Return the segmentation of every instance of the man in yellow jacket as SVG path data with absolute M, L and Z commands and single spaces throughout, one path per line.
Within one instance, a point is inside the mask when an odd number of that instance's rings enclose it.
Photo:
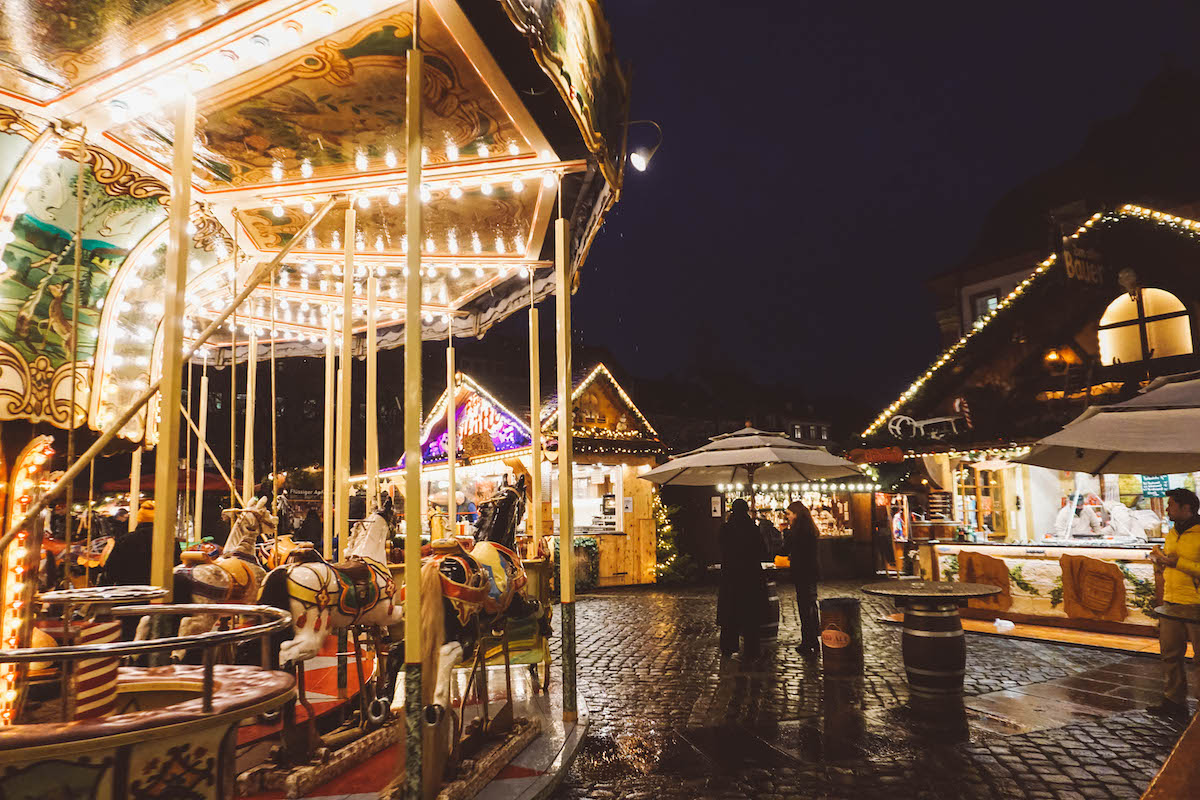
M 1166 605 L 1191 607 L 1200 621 L 1200 499 L 1190 490 L 1180 488 L 1167 491 L 1167 516 L 1174 524 L 1166 536 L 1164 548 L 1155 547 L 1149 556 L 1163 571 L 1163 600 Z M 1164 716 L 1185 717 L 1189 714 L 1187 699 L 1188 690 L 1185 666 L 1187 643 L 1190 638 L 1195 655 L 1200 658 L 1200 624 L 1165 618 L 1159 620 L 1160 653 L 1164 666 L 1164 699 L 1148 711 Z

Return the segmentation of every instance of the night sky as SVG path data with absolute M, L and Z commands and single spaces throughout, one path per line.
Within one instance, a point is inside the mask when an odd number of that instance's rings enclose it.
M 1194 2 L 1024 2 L 999 4 L 751 2 L 610 0 L 606 4 L 619 56 L 633 65 L 632 119 L 653 118 L 665 128 L 664 142 L 645 174 L 627 169 L 624 193 L 592 248 L 575 305 L 575 324 L 585 342 L 609 347 L 629 372 L 649 377 L 681 372 L 698 359 L 739 360 L 756 378 L 802 383 L 823 406 L 847 398 L 877 409 L 901 391 L 936 355 L 938 340 L 926 280 L 963 260 L 988 210 L 1010 189 L 1078 151 L 1091 124 L 1129 109 L 1141 88 L 1169 61 L 1196 71 L 1200 11 Z M 654 143 L 654 129 L 635 125 L 632 145 Z

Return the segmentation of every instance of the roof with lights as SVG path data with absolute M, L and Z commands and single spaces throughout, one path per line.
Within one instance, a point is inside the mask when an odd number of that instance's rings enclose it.
M 967 333 L 942 353 L 897 399 L 882 410 L 860 435 L 870 444 L 898 444 L 928 450 L 978 443 L 989 446 L 1013 447 L 1055 431 L 1087 406 L 1119 399 L 1152 374 L 1178 371 L 1197 357 L 1192 354 L 1127 363 L 1101 364 L 1094 345 L 1100 312 L 1124 291 L 1118 280 L 1119 271 L 1131 267 L 1143 287 L 1160 286 L 1178 294 L 1193 309 L 1197 301 L 1194 265 L 1200 240 L 1200 222 L 1132 204 L 1094 214 L 1064 240 L 1063 249 L 1040 262 L 994 310 L 978 319 Z
M 527 422 L 507 408 L 470 377 L 462 373 L 456 373 L 455 404 L 457 451 L 459 462 L 490 457 L 525 449 L 532 445 L 532 432 Z M 448 460 L 448 414 L 449 390 L 445 390 L 441 395 L 427 416 L 422 429 L 421 441 L 422 464 L 443 463 Z M 405 459 L 401 458 L 397 465 L 403 467 Z
M 577 451 L 587 453 L 665 454 L 666 450 L 658 433 L 605 365 L 600 362 L 581 380 L 576 382 L 572 395 L 572 405 L 574 420 L 572 433 Z M 557 398 L 551 397 L 542 408 L 541 427 L 544 434 L 553 435 L 558 429 Z
M 5 270 L 0 285 L 0 395 L 21 398 L 0 408 L 0 419 L 25 418 L 67 426 L 70 362 L 65 346 L 74 294 L 79 293 L 79 416 L 99 429 L 158 375 L 167 233 L 166 212 L 174 131 L 166 109 L 186 91 L 197 97 L 185 336 L 195 336 L 222 310 L 256 267 L 292 246 L 275 281 L 262 285 L 197 356 L 219 366 L 246 356 L 252 338 L 260 355 L 321 355 L 346 282 L 353 281 L 355 350 L 360 353 L 368 324 L 377 328 L 379 347 L 400 346 L 405 322 L 405 256 L 410 246 L 422 249 L 422 331 L 425 338 L 481 334 L 509 314 L 553 292 L 550 222 L 560 207 L 570 221 L 572 270 L 578 270 L 607 212 L 620 194 L 628 88 L 599 4 L 583 0 L 423 0 L 420 41 L 426 65 L 422 163 L 423 242 L 408 242 L 402 202 L 405 192 L 405 77 L 413 27 L 412 0 L 156 0 L 137 3 L 12 1 L 0 16 L 0 243 Z M 77 217 L 82 227 L 82 286 L 70 287 Z M 120 433 L 131 440 L 155 433 L 144 417 L 132 420 Z M 378 281 L 377 317 L 366 320 L 367 276 Z M 308 235 L 294 241 L 319 206 L 335 203 Z M 352 276 L 342 274 L 347 235 L 357 252 Z M 345 232 L 349 204 L 356 206 L 356 229 Z

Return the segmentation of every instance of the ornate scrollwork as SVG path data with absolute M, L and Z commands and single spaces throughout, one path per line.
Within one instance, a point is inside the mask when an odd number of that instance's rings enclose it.
M 114 197 L 127 196 L 139 199 L 156 198 L 160 204 L 165 205 L 169 202 L 169 188 L 159 180 L 143 175 L 135 170 L 126 162 L 98 148 L 86 145 L 83 162 L 92 167 L 95 178 L 107 194 Z M 80 142 L 76 139 L 66 139 L 59 146 L 59 156 L 73 160 L 78 160 Z
M 37 125 L 22 113 L 11 108 L 0 106 L 0 132 L 16 134 L 31 141 L 35 140 L 42 129 L 42 126 Z
M 193 216 L 192 221 L 195 226 L 195 233 L 192 238 L 194 247 L 210 253 L 215 249 L 218 242 L 222 242 L 226 253 L 233 253 L 233 240 L 221 224 L 205 207 L 198 213 Z
M 70 362 L 54 369 L 46 356 L 40 354 L 30 365 L 17 349 L 0 340 L 0 420 L 28 419 L 32 422 L 49 422 L 57 427 L 66 428 L 71 425 L 70 401 L 71 375 L 75 375 L 76 397 L 74 420 L 75 425 L 83 424 L 86 419 L 86 408 L 91 384 L 92 368 L 84 362 L 79 362 L 73 371 Z

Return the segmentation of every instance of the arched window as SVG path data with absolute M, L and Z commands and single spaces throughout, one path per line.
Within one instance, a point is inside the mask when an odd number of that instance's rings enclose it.
M 1156 288 L 1136 288 L 1133 294 L 1124 293 L 1109 305 L 1100 320 L 1098 336 L 1102 364 L 1107 365 L 1189 354 L 1193 353 L 1190 317 L 1184 304 L 1170 292 Z

